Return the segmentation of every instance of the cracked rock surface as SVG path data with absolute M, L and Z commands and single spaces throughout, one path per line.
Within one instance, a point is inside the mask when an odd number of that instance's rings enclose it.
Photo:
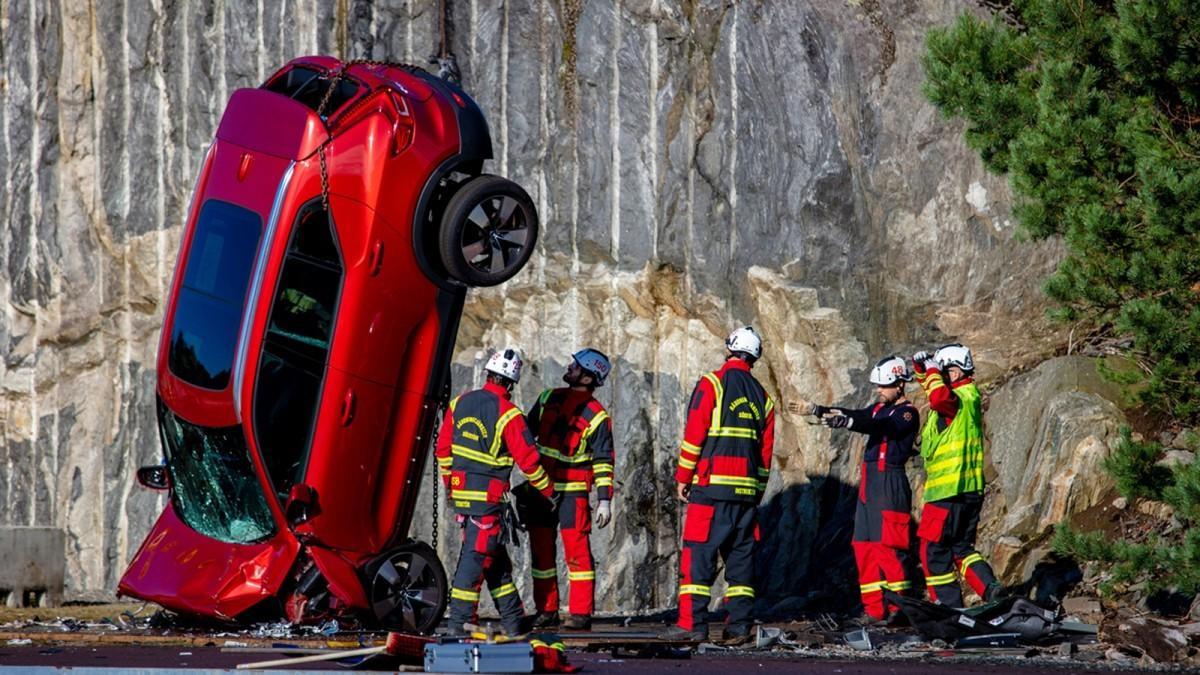
M 1004 540 L 1008 575 L 1019 575 L 1037 555 L 1041 527 L 1093 502 L 1103 487 L 1093 470 L 1122 414 L 1086 359 L 1042 363 L 1063 349 L 1067 336 L 1046 322 L 1040 284 L 1059 256 L 1058 244 L 1018 241 L 1004 180 L 986 174 L 955 122 L 942 119 L 920 94 L 923 34 L 977 5 L 959 0 L 813 0 L 809 2 L 686 0 L 453 0 L 452 43 L 468 89 L 488 114 L 497 156 L 486 170 L 516 179 L 535 197 L 544 226 L 538 254 L 525 272 L 503 287 L 471 294 L 454 360 L 455 390 L 478 383 L 484 348 L 508 342 L 523 346 L 532 366 L 517 396 L 528 407 L 543 386 L 554 386 L 572 352 L 587 343 L 615 357 L 615 373 L 599 396 L 615 417 L 619 485 L 614 524 L 595 535 L 600 611 L 650 611 L 674 605 L 680 511 L 670 496 L 671 471 L 688 395 L 701 372 L 719 365 L 724 335 L 750 322 L 766 336 L 766 356 L 756 372 L 774 396 L 865 406 L 867 369 L 879 357 L 962 338 L 974 348 L 990 401 L 992 495 L 981 550 Z M 0 526 L 51 526 L 66 531 L 67 598 L 106 598 L 162 506 L 162 497 L 136 487 L 133 472 L 160 455 L 153 418 L 154 366 L 162 310 L 194 175 L 229 95 L 238 87 L 253 86 L 289 58 L 311 52 L 422 63 L 436 51 L 438 11 L 434 0 L 355 0 L 339 3 L 252 3 L 71 4 L 7 3 L 0 12 L 0 298 Z M 855 443 L 780 412 L 776 466 L 761 513 L 768 536 L 760 565 L 763 606 L 846 600 L 852 562 L 846 542 L 857 473 Z M 455 534 L 443 524 L 440 549 L 451 567 Z M 428 517 L 414 531 L 428 537 Z

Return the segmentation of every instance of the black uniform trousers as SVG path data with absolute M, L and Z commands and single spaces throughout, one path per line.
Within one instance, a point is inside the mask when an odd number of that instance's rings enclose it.
M 502 525 L 500 515 L 484 516 L 459 516 L 462 533 L 462 547 L 451 590 L 450 625 L 453 631 L 459 630 L 464 623 L 476 623 L 481 586 L 485 579 L 500 616 L 505 631 L 511 635 L 519 634 L 524 613 L 520 595 L 513 581 L 512 564 L 505 546 L 502 542 Z
M 708 630 L 708 607 L 717 571 L 716 563 L 718 554 L 724 560 L 726 584 L 725 603 L 728 614 L 728 632 L 740 634 L 748 632 L 755 597 L 753 561 L 758 535 L 755 504 L 747 501 L 715 501 L 711 504 L 689 503 L 685 517 L 681 558 L 679 626 L 686 630 L 703 632 Z
M 921 541 L 921 557 L 926 576 L 926 584 L 932 600 L 951 607 L 960 608 L 964 606 L 962 591 L 956 573 L 982 598 L 986 598 L 987 587 L 998 583 L 991 567 L 975 549 L 977 531 L 983 500 L 982 492 L 963 494 L 925 504 L 917 533 Z

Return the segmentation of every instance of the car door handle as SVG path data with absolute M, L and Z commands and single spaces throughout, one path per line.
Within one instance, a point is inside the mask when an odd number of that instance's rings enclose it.
M 356 396 L 353 390 L 347 390 L 341 405 L 340 417 L 342 426 L 349 426 L 352 422 L 355 416 L 356 410 Z

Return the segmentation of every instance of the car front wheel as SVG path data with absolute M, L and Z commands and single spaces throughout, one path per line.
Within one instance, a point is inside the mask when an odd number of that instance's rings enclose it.
M 530 257 L 536 244 L 539 226 L 535 206 L 526 191 L 512 181 L 494 175 L 479 175 L 465 182 L 454 194 L 443 213 L 440 230 L 440 254 L 445 268 L 456 279 L 470 286 L 494 286 L 510 279 L 522 269 Z
M 370 600 L 375 618 L 379 625 L 390 630 L 422 634 L 430 633 L 441 620 L 447 605 L 448 585 L 445 571 L 435 552 L 427 543 L 412 541 L 383 554 L 368 570 L 371 574 Z

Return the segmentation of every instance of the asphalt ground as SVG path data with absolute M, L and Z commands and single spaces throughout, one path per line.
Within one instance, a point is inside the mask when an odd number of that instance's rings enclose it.
M 842 675 L 872 675 L 922 673 L 934 674 L 1019 672 L 1023 675 L 1056 675 L 1068 673 L 1146 672 L 1064 661 L 1059 665 L 1023 664 L 1018 660 L 974 659 L 958 657 L 954 660 L 933 656 L 890 661 L 857 659 L 830 660 L 780 653 L 762 654 L 693 654 L 675 658 L 644 658 L 616 657 L 607 653 L 582 653 L 568 652 L 570 664 L 584 666 L 584 673 L 686 673 L 690 675 L 746 675 L 750 673 L 834 673 Z M 121 672 L 133 673 L 206 672 L 247 672 L 234 670 L 238 664 L 282 657 L 263 653 L 223 652 L 220 647 L 72 646 L 25 645 L 17 646 L 0 645 L 0 673 L 21 672 L 52 672 L 70 668 L 73 675 Z M 348 666 L 332 662 L 307 664 L 277 669 L 291 672 L 351 670 Z M 396 663 L 374 663 L 379 669 L 396 672 Z

